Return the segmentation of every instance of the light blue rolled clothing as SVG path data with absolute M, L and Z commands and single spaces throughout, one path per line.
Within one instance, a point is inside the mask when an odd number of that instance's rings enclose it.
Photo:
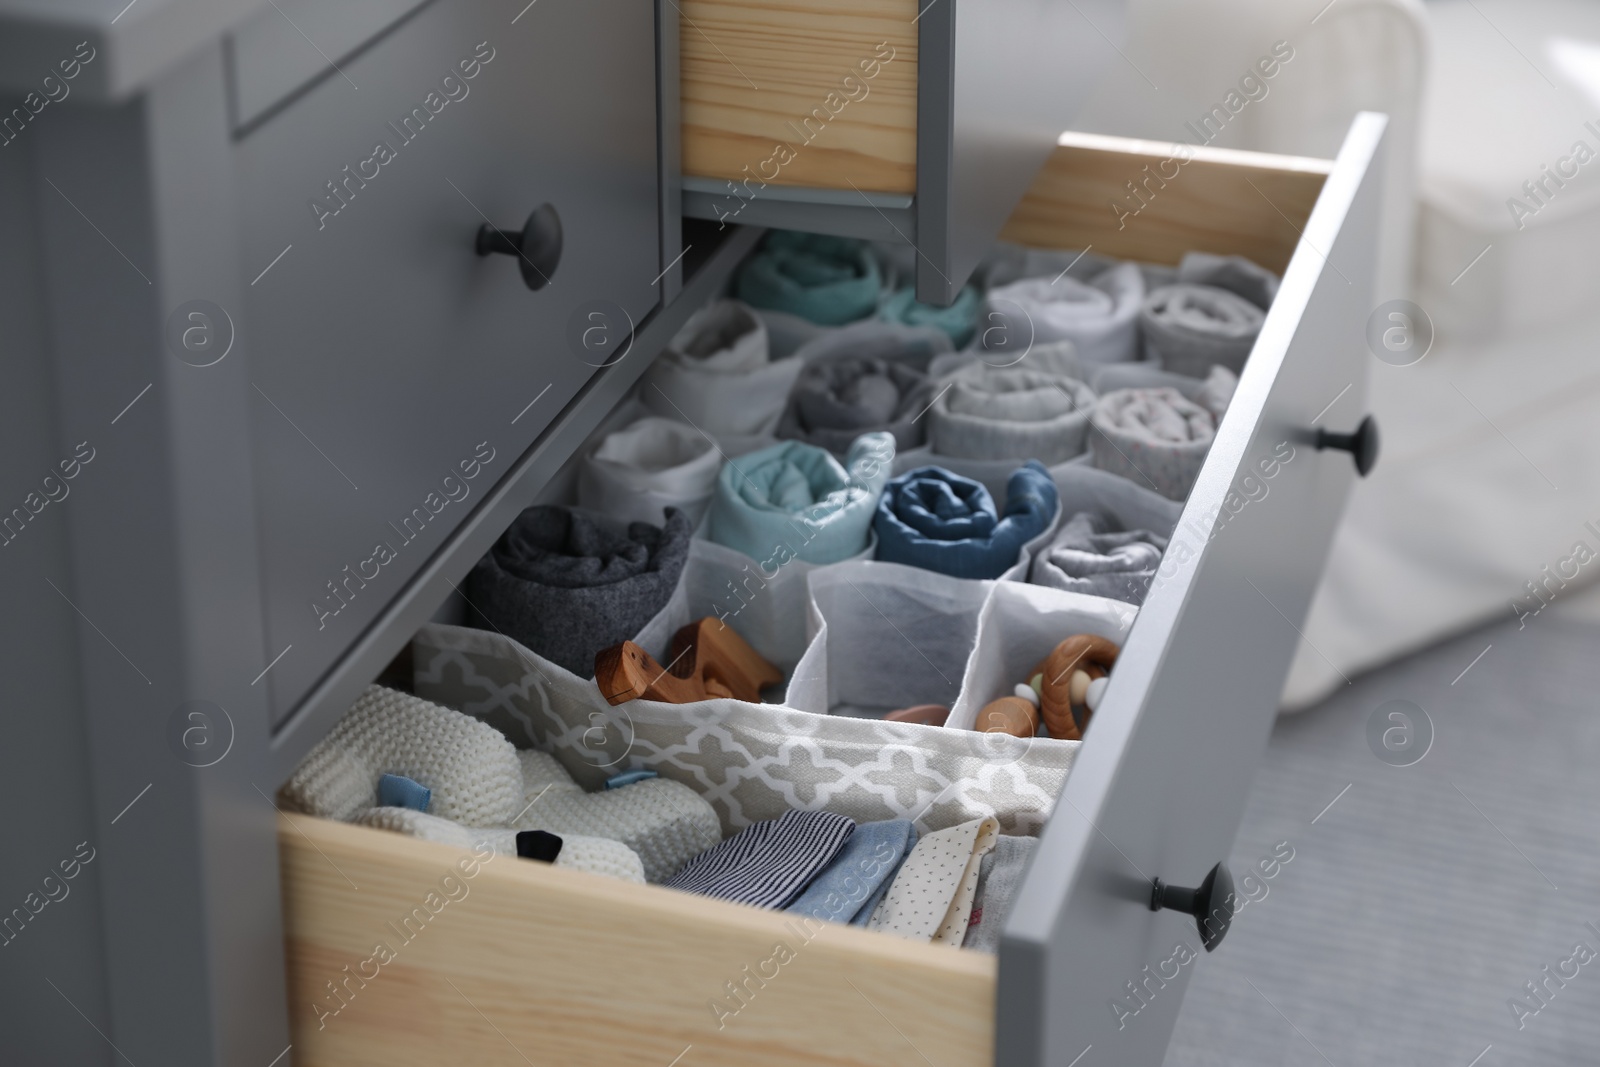
M 896 447 L 892 434 L 876 432 L 860 435 L 850 447 L 843 464 L 825 449 L 795 441 L 784 442 L 728 461 L 720 473 L 708 521 L 708 538 L 758 560 L 768 560 L 785 545 L 793 557 L 817 564 L 840 562 L 867 550 L 877 501 L 890 477 Z
M 908 819 L 858 824 L 854 834 L 834 859 L 785 910 L 823 920 L 864 925 L 877 901 L 886 890 L 899 866 L 918 838 L 915 828 Z
M 838 326 L 872 316 L 881 296 L 882 278 L 878 263 L 865 242 L 853 239 L 786 231 L 772 231 L 759 251 L 740 265 L 736 280 L 737 297 L 753 307 L 791 313 L 819 325 Z

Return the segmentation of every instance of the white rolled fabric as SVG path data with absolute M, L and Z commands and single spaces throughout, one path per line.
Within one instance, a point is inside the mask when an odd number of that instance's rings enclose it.
M 1097 397 L 1091 388 L 1077 379 L 1030 368 L 1026 361 L 1018 367 L 996 368 L 979 363 L 964 368 L 951 375 L 929 411 L 929 434 L 935 456 L 985 460 L 1039 460 L 1048 466 L 1062 463 L 1084 452 L 1089 416 Z
M 800 361 L 792 359 L 771 360 L 767 327 L 757 312 L 739 301 L 724 298 L 694 313 L 641 380 L 637 398 L 654 414 L 687 423 L 715 437 L 727 452 L 733 440 L 772 434 L 791 387 L 801 367 Z
M 686 512 L 691 523 L 696 525 L 709 507 L 723 460 L 712 440 L 683 422 L 656 416 L 644 416 L 623 429 L 609 434 L 581 458 L 578 483 L 578 506 L 627 522 L 644 522 L 659 526 L 665 522 L 664 508 L 675 507 Z
M 1012 351 L 1029 345 L 1062 341 L 1073 341 L 1079 358 L 1087 363 L 1112 363 L 1132 360 L 1138 357 L 1138 319 L 1145 292 L 1144 278 L 1135 264 L 1123 263 L 1108 268 L 1086 281 L 1067 275 L 1027 278 L 993 288 L 986 294 L 979 324 L 979 344 L 992 351 Z

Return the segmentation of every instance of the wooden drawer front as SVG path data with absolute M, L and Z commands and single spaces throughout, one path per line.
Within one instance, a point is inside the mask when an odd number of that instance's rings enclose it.
M 457 867 L 470 853 L 375 830 L 285 815 L 279 823 L 295 1067 L 418 1067 L 543 1064 L 661 1067 L 680 1062 L 708 1067 L 786 1067 L 810 1064 L 863 1067 L 919 1062 L 917 1048 L 927 1050 L 944 1067 L 978 1067 L 991 1063 L 995 958 L 909 942 L 836 924 L 800 925 L 785 915 L 506 857 Z
M 1006 926 L 997 999 L 997 1061 L 1009 1065 L 1067 1064 L 1093 1046 L 1086 1063 L 1160 1063 L 1192 968 L 1175 945 L 1200 946 L 1194 919 L 1172 911 L 1150 912 L 1152 879 L 1193 888 L 1228 854 L 1307 609 L 1355 471 L 1349 453 L 1314 449 L 1315 427 L 1349 431 L 1362 418 L 1367 353 L 1362 331 L 1371 306 L 1384 116 L 1360 115 L 1325 183 L 1314 173 L 1302 177 L 1322 186 L 1273 306 L 1165 558 L 1160 577 L 1141 610 Z M 1247 171 L 1230 178 L 1197 158 L 1170 188 L 1216 191 L 1235 181 L 1245 211 L 1266 218 L 1277 211 Z
M 1087 97 L 1100 70 L 1116 56 L 1110 42 L 1121 35 L 1124 0 L 941 0 L 872 0 L 796 5 L 767 0 L 684 0 L 681 32 L 683 170 L 689 181 L 719 195 L 690 197 L 687 210 L 708 217 L 912 241 L 919 248 L 918 298 L 941 304 L 954 299 Z
M 269 644 L 264 663 L 283 653 L 266 676 L 279 722 L 624 339 L 657 303 L 658 239 L 654 16 L 651 8 L 622 0 L 535 5 L 520 15 L 488 0 L 437 0 L 239 141 L 236 153 L 249 285 L 244 323 L 252 338 L 258 506 Z M 550 284 L 535 292 L 524 285 L 514 255 L 476 256 L 474 235 L 484 221 L 515 231 L 543 203 L 555 205 L 563 231 L 563 250 Z M 600 310 L 614 349 L 584 349 L 570 339 L 587 310 Z M 393 155 L 373 164 L 382 143 Z

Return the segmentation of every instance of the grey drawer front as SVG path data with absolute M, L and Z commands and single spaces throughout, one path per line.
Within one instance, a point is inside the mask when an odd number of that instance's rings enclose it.
M 573 324 L 593 322 L 619 345 L 657 303 L 659 256 L 654 14 L 651 6 L 616 0 L 534 5 L 523 11 L 486 0 L 436 0 L 384 39 L 315 87 L 236 144 L 247 287 L 243 330 L 250 331 L 262 576 L 269 647 L 262 653 L 277 723 L 342 654 L 611 353 L 568 343 Z M 560 214 L 565 246 L 550 284 L 535 292 L 524 285 L 514 256 L 477 257 L 473 239 L 482 222 L 519 230 L 533 209 L 548 201 Z M 326 183 L 337 181 L 346 194 L 342 207 Z
M 1314 425 L 1350 430 L 1363 414 L 1366 350 L 1362 333 L 1370 305 L 1380 186 L 1378 161 L 1386 118 L 1364 114 L 1357 119 L 1320 196 L 1167 556 L 1175 562 L 1184 543 L 1197 554 L 1153 589 L 1138 617 L 1004 932 L 997 1000 L 997 1063 L 1012 1067 L 1161 1063 L 1189 974 L 1206 960 L 1186 961 L 1175 945 L 1200 946 L 1194 921 L 1173 911 L 1148 911 L 1152 880 L 1194 887 L 1230 849 L 1302 622 L 1355 471 L 1349 453 L 1313 449 Z M 1231 516 L 1218 529 L 1211 520 L 1231 494 Z

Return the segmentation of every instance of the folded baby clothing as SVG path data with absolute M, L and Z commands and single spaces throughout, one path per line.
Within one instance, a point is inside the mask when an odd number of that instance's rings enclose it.
M 1115 390 L 1100 397 L 1092 414 L 1090 440 L 1095 466 L 1151 487 L 1169 499 L 1184 500 L 1190 492 L 1216 433 L 1212 414 L 1171 387 Z
M 637 398 L 651 413 L 687 424 L 716 439 L 726 453 L 735 454 L 749 438 L 772 434 L 801 364 L 794 360 L 770 358 L 768 329 L 762 317 L 747 305 L 735 300 L 719 300 L 693 313 L 641 379 Z
M 1215 421 L 1219 425 L 1231 402 L 1238 383 L 1238 376 L 1226 367 L 1221 365 L 1213 365 L 1195 399 L 1212 414 Z
M 762 562 L 771 559 L 782 548 L 791 557 L 818 564 L 838 562 L 863 552 L 869 543 L 875 505 L 889 477 L 895 453 L 894 440 L 888 433 L 871 433 L 860 436 L 851 446 L 843 464 L 825 449 L 791 440 L 726 462 L 719 477 L 706 528 L 709 539 Z
M 622 843 L 640 858 L 646 880 L 655 884 L 672 876 L 691 859 L 723 840 L 717 814 L 707 801 L 687 785 L 665 778 L 655 777 L 592 793 L 584 791 L 552 755 L 538 750 L 519 750 L 517 754 L 522 776 L 523 810 L 508 826 L 522 830 L 545 830 L 566 838 L 572 835 L 610 839 Z
M 592 513 L 556 506 L 536 506 L 525 509 L 468 575 L 466 593 L 470 608 L 500 632 L 580 677 L 592 677 L 595 654 L 632 637 L 671 599 L 688 556 L 693 527 L 683 512 L 670 508 L 663 527 L 641 522 L 623 524 Z
M 868 321 L 828 332 L 802 347 L 794 357 L 803 364 L 776 430 L 778 438 L 803 441 L 842 455 L 860 434 L 875 431 L 892 433 L 898 451 L 906 451 L 923 443 L 925 424 L 921 418 L 934 396 L 933 384 L 927 373 L 931 360 L 952 350 L 948 337 L 938 330 Z
M 1223 256 L 1199 252 L 1190 252 L 1185 255 L 1177 270 L 1176 282 L 1223 288 L 1243 297 L 1264 311 L 1269 308 L 1277 293 L 1280 281 L 1276 274 L 1241 256 Z
M 992 850 L 999 835 L 998 821 L 992 815 L 924 835 L 917 842 L 868 922 L 868 927 L 911 940 L 960 947 L 965 939 L 979 880 L 981 858 Z
M 1102 512 L 1086 511 L 1072 515 L 1047 546 L 1035 552 L 1028 579 L 1030 583 L 1123 601 L 1137 605 L 1142 604 L 1168 544 L 1168 538 L 1146 530 L 1124 530 L 1114 517 Z
M 992 954 L 998 953 L 1005 920 L 1009 916 L 1013 902 L 1037 845 L 1037 837 L 1001 835 L 996 841 L 994 848 L 981 858 L 974 902 L 962 947 Z
M 353 821 L 358 824 L 469 850 L 476 850 L 481 845 L 492 849 L 496 857 L 519 857 L 519 831 L 512 829 L 469 828 L 451 820 L 405 808 L 393 807 L 373 807 L 357 815 Z M 554 866 L 603 875 L 637 883 L 645 882 L 644 869 L 638 856 L 623 843 L 606 838 L 564 834 L 558 836 L 559 847 L 550 849 L 543 854 L 554 853 Z
M 928 413 L 931 446 L 935 455 L 982 460 L 1038 460 L 1047 465 L 1056 465 L 1084 452 L 1088 420 L 1097 396 L 1083 381 L 1032 369 L 1025 363 L 1014 367 L 995 367 L 978 361 L 949 376 Z
M 797 315 L 819 325 L 838 326 L 865 318 L 876 310 L 882 291 L 882 278 L 878 263 L 865 242 L 846 238 L 787 231 L 774 231 L 768 234 L 761 249 L 744 261 L 738 271 L 735 286 L 738 298 L 756 308 L 771 309 Z
M 515 749 L 502 733 L 471 716 L 392 689 L 370 684 L 330 732 L 308 753 L 279 792 L 285 804 L 295 811 L 346 822 L 380 803 L 379 788 L 384 775 L 401 776 L 429 792 L 431 814 L 472 827 L 508 827 L 521 805 L 520 769 Z
M 916 830 L 910 820 L 891 820 L 860 824 L 836 857 L 785 910 L 824 920 L 864 926 L 904 859 L 917 840 Z
M 830 812 L 790 810 L 778 818 L 754 824 L 689 861 L 677 874 L 662 883 L 671 888 L 764 908 L 783 908 L 800 895 L 814 878 L 829 865 L 852 836 L 856 824 L 848 817 Z
M 1032 344 L 1069 340 L 1076 346 L 1079 357 L 1087 363 L 1110 363 L 1137 359 L 1140 306 L 1145 297 L 1144 279 L 1135 264 L 1123 263 L 1107 268 L 1087 281 L 1065 275 L 1027 278 L 994 288 L 985 295 L 980 320 L 982 346 L 992 351 L 1024 351 Z
M 1009 477 L 1005 512 L 998 515 L 991 495 L 981 483 L 933 466 L 918 468 L 891 480 L 879 501 L 873 527 L 878 537 L 877 560 L 924 568 L 960 578 L 995 579 L 1016 563 L 1023 545 L 1045 532 L 1057 515 L 1058 493 L 1049 472 L 1035 460 L 1030 460 Z
M 646 416 L 606 436 L 581 459 L 578 477 L 578 506 L 624 522 L 641 522 L 659 526 L 665 523 L 665 509 L 674 507 L 683 512 L 692 526 L 698 523 L 708 508 L 723 460 L 716 443 L 684 422 L 656 416 Z
M 885 297 L 878 310 L 879 317 L 885 321 L 903 325 L 937 328 L 947 334 L 956 348 L 964 348 L 974 335 L 980 304 L 979 292 L 970 285 L 962 289 L 950 306 L 942 307 L 917 302 L 913 288 L 899 288 Z
M 1144 301 L 1139 317 L 1146 357 L 1159 360 L 1167 371 L 1202 379 L 1216 363 L 1236 373 L 1241 371 L 1264 322 L 1265 314 L 1260 307 L 1231 291 L 1213 286 L 1179 283 L 1154 290 Z

